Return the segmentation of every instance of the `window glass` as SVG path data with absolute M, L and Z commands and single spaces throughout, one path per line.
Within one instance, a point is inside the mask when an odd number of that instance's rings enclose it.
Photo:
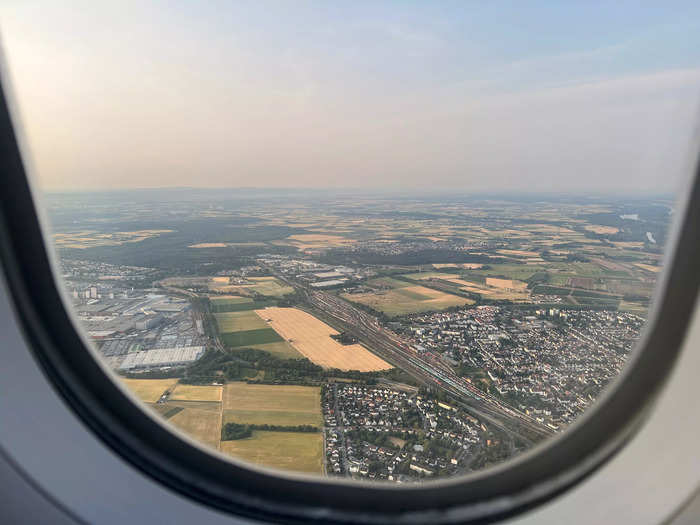
M 57 272 L 76 322 L 113 373 L 156 416 L 218 453 L 261 466 L 328 477 L 409 484 L 462 475 L 503 462 L 568 428 L 622 370 L 642 331 L 664 259 L 695 121 L 700 83 L 700 3 L 680 3 L 676 8 L 625 2 L 612 5 L 533 3 L 292 2 L 83 4 L 11 3 L 0 8 L 7 69 L 28 167 L 48 219 L 46 240 L 57 256 Z

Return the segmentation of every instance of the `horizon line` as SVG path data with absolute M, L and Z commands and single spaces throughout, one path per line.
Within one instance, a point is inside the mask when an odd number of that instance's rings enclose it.
M 77 194 L 100 193 L 177 191 L 256 191 L 266 192 L 279 191 L 299 192 L 303 191 L 381 193 L 406 194 L 414 194 L 418 192 L 433 194 L 447 193 L 463 195 L 541 195 L 578 196 L 589 195 L 594 196 L 617 195 L 644 195 L 667 196 L 675 197 L 676 193 L 667 189 L 646 189 L 642 190 L 624 189 L 614 189 L 610 190 L 598 189 L 534 190 L 524 189 L 497 189 L 437 188 L 433 187 L 429 188 L 413 187 L 406 188 L 388 187 L 374 187 L 370 188 L 354 187 L 302 186 L 287 187 L 283 186 L 269 186 L 265 187 L 251 186 L 151 186 L 153 187 L 89 188 L 80 189 L 76 188 L 59 189 L 55 188 L 35 188 L 46 195 L 55 194 Z

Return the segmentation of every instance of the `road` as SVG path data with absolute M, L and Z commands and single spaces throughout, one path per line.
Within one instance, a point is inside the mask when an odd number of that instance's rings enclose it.
M 338 403 L 337 388 L 337 384 L 333 383 L 334 412 L 338 433 L 340 440 L 341 462 L 340 460 L 341 470 L 341 474 L 348 474 L 347 445 L 345 435 L 345 429 L 343 421 L 343 414 Z

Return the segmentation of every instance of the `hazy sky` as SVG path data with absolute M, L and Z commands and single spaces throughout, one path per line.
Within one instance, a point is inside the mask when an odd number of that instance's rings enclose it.
M 455 188 L 461 191 L 529 190 L 673 191 L 678 185 L 692 148 L 700 93 L 700 2 L 507 2 L 377 2 L 228 1 L 144 3 L 58 2 L 4 1 L 0 13 L 3 46 L 31 169 L 43 187 L 56 190 L 174 186 L 239 187 L 358 187 Z

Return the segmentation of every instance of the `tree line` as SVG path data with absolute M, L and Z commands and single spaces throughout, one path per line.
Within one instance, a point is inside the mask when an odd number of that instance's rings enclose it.
M 318 427 L 311 425 L 281 425 L 259 424 L 244 424 L 231 422 L 225 424 L 222 429 L 222 434 L 221 439 L 225 441 L 228 440 L 235 440 L 244 439 L 252 436 L 252 431 L 296 432 L 299 433 L 316 433 L 321 431 Z

